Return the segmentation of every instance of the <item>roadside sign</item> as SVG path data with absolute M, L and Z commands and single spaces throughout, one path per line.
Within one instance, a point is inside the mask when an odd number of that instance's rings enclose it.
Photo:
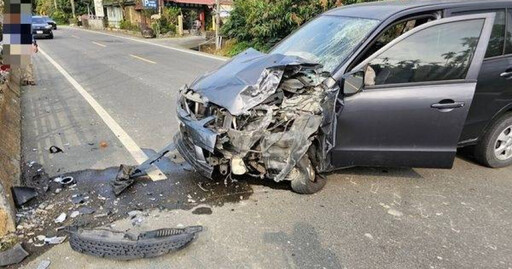
M 95 15 L 98 17 L 104 17 L 104 13 L 102 0 L 94 0 Z
M 143 8 L 146 9 L 157 9 L 158 5 L 158 0 L 143 0 Z

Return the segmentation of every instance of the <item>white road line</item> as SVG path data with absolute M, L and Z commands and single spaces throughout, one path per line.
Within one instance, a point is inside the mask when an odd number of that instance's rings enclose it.
M 156 62 L 152 61 L 136 55 L 130 54 L 129 54 L 130 56 L 139 60 L 147 62 L 152 64 L 156 64 Z
M 92 43 L 102 47 L 106 47 L 106 45 L 93 41 L 92 42 Z
M 160 44 L 143 40 L 139 39 L 132 38 L 124 36 L 110 34 L 102 32 L 72 27 L 65 27 L 63 28 L 67 28 L 75 30 L 79 30 L 93 33 L 98 34 L 110 36 L 124 39 L 147 44 L 156 46 L 164 48 L 181 52 L 195 55 L 213 59 L 221 61 L 225 61 L 229 60 L 229 58 L 218 56 L 186 49 L 179 48 Z
M 81 38 L 75 35 L 71 35 L 72 37 L 76 39 L 80 39 Z
M 39 51 L 73 86 L 91 106 L 101 118 L 137 162 L 140 164 L 145 161 L 148 157 L 136 143 L 108 113 L 75 79 L 61 66 L 56 62 L 46 53 L 39 47 Z M 148 175 L 153 181 L 166 179 L 167 177 L 155 166 L 153 170 L 147 171 Z

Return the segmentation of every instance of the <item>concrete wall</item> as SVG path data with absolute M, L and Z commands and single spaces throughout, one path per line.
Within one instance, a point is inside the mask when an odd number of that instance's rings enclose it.
M 104 29 L 104 24 L 103 19 L 99 18 L 101 19 L 89 19 L 89 28 L 93 29 L 100 30 Z
M 142 19 L 141 12 L 135 10 L 135 6 L 129 6 L 125 7 L 125 20 L 129 21 L 131 24 L 136 25 L 138 26 L 140 23 Z
M 18 68 L 11 71 L 9 82 L 0 86 L 0 237 L 9 232 L 14 231 L 15 227 L 14 211 L 15 209 L 10 189 L 14 185 L 20 185 L 21 172 L 20 170 L 21 164 L 21 119 L 20 76 L 21 72 Z
M 120 7 L 115 7 L 109 6 L 108 8 L 107 6 L 108 25 L 110 27 L 120 28 L 119 27 L 119 25 L 122 19 L 122 11 Z

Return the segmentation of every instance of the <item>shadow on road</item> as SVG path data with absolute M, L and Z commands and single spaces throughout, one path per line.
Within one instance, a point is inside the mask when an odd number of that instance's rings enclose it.
M 293 232 L 290 235 L 284 232 L 268 233 L 264 234 L 263 237 L 265 243 L 278 245 L 283 251 L 284 259 L 291 265 L 296 265 L 290 267 L 305 268 L 343 268 L 335 253 L 329 249 L 322 247 L 318 234 L 313 226 L 307 223 L 300 222 L 295 224 Z
M 411 178 L 418 179 L 423 177 L 414 170 L 415 169 L 409 168 L 396 168 L 374 167 L 353 167 L 351 168 L 343 169 L 331 172 L 327 175 L 334 175 L 338 174 L 347 175 L 373 176 L 391 177 L 404 178 Z

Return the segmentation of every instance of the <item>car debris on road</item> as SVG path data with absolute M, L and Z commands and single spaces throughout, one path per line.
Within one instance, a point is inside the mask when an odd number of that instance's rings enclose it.
M 127 232 L 114 230 L 109 228 L 81 229 L 70 229 L 70 244 L 72 249 L 78 252 L 98 257 L 122 260 L 130 260 L 160 256 L 175 250 L 179 250 L 189 244 L 192 240 L 196 238 L 196 234 L 203 230 L 203 226 L 190 226 L 185 228 L 167 228 L 143 232 L 139 233 L 138 235 Z
M 22 260 L 30 254 L 18 243 L 13 247 L 5 251 L 1 252 L 0 253 L 0 266 L 5 266 L 20 263 Z
M 17 207 L 21 207 L 21 206 L 34 198 L 38 196 L 37 190 L 35 188 L 23 186 L 16 186 L 11 188 L 12 193 L 13 195 L 13 199 Z

